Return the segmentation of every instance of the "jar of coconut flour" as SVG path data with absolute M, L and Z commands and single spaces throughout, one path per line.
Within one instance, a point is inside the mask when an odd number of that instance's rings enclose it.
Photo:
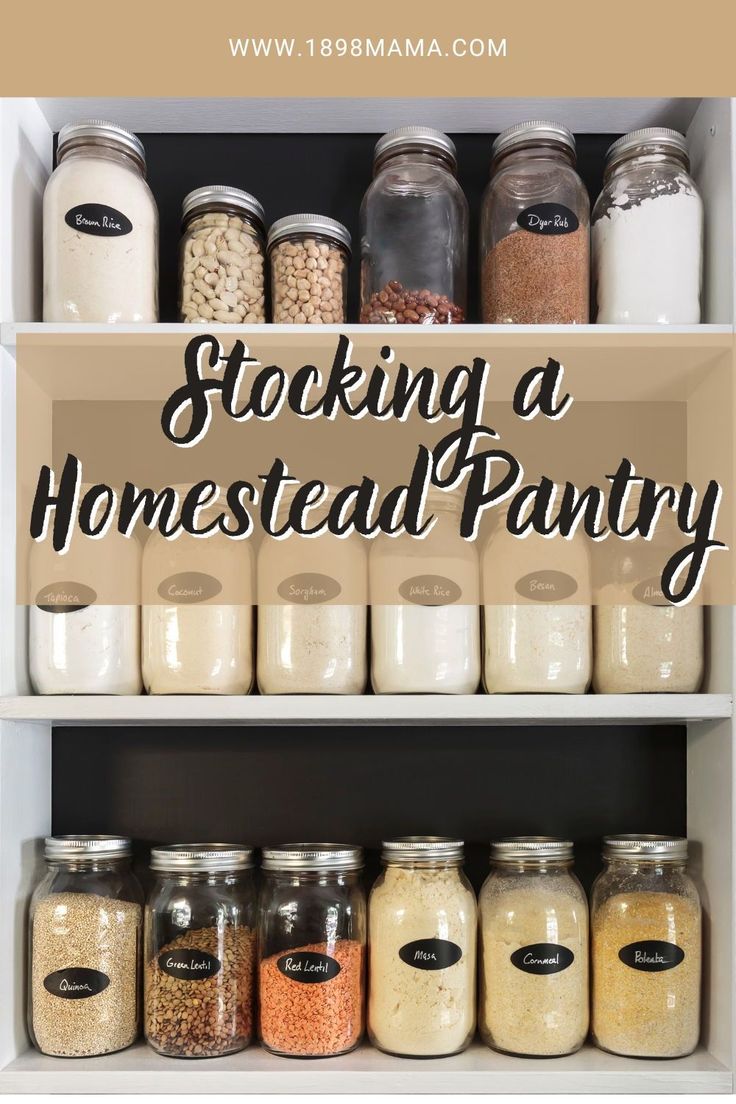
M 427 514 L 434 514 L 437 522 L 425 538 L 417 539 L 405 534 L 395 537 L 380 535 L 372 544 L 369 557 L 369 573 L 371 604 L 371 675 L 375 693 L 475 693 L 480 680 L 480 629 L 478 556 L 475 545 L 459 535 L 459 515 L 463 501 L 462 495 L 436 492 L 427 498 Z

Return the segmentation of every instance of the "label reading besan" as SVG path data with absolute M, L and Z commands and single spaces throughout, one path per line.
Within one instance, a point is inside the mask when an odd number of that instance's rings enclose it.
M 424 606 L 439 606 L 457 603 L 462 598 L 462 590 L 460 586 L 450 579 L 440 575 L 425 574 L 412 577 L 399 584 L 399 592 L 402 598 L 411 603 Z
M 568 574 L 560 571 L 552 570 L 541 570 L 527 574 L 518 580 L 515 587 L 517 593 L 522 597 L 539 602 L 551 602 L 562 601 L 573 596 L 578 588 L 576 580 Z

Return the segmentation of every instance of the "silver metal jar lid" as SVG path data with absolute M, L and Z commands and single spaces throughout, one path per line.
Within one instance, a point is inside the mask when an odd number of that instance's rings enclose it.
M 406 126 L 391 130 L 382 136 L 377 142 L 374 152 L 374 165 L 385 158 L 389 154 L 395 154 L 403 150 L 407 151 L 424 149 L 428 148 L 442 154 L 455 168 L 457 164 L 457 151 L 454 143 L 447 135 L 440 131 L 432 128 L 421 126 Z
M 280 218 L 272 224 L 268 233 L 267 244 L 269 248 L 279 241 L 294 235 L 308 234 L 319 235 L 334 239 L 350 251 L 352 239 L 350 233 L 342 223 L 329 217 L 311 213 L 299 213 Z
M 188 193 L 182 202 L 182 222 L 197 211 L 204 211 L 216 205 L 221 205 L 234 208 L 255 219 L 263 226 L 265 218 L 265 212 L 262 204 L 251 194 L 243 190 L 225 185 L 211 185 L 199 187 Z
M 132 842 L 130 838 L 104 835 L 86 835 L 64 835 L 47 837 L 44 842 L 44 850 L 45 858 L 52 861 L 87 860 L 117 858 L 128 858 L 132 853 Z
M 561 124 L 544 120 L 533 120 L 511 125 L 500 133 L 494 141 L 492 147 L 492 158 L 498 157 L 502 152 L 506 153 L 516 147 L 523 146 L 530 146 L 540 143 L 554 143 L 570 151 L 575 155 L 576 147 L 574 135 L 568 128 Z
M 688 840 L 682 837 L 648 834 L 637 835 L 633 834 L 620 834 L 603 837 L 603 857 L 608 859 L 617 858 L 638 860 L 681 861 L 687 859 L 688 849 Z
M 143 144 L 136 134 L 117 124 L 108 121 L 95 119 L 66 124 L 59 130 L 57 148 L 57 156 L 61 155 L 64 149 L 71 144 L 83 142 L 88 139 L 97 139 L 120 147 L 137 158 L 144 169 L 146 163 L 145 152 Z
M 363 865 L 363 847 L 330 843 L 293 843 L 262 848 L 262 865 L 264 870 L 285 871 L 348 871 L 361 869 Z
M 464 856 L 464 841 L 452 837 L 432 836 L 405 836 L 382 841 L 382 860 L 387 861 L 406 861 L 462 860 Z
M 241 844 L 213 843 L 195 843 L 191 844 L 177 844 L 152 848 L 150 865 L 152 870 L 172 873 L 179 872 L 226 872 L 247 869 L 253 867 L 253 847 Z
M 565 861 L 573 859 L 573 845 L 572 841 L 555 837 L 541 836 L 522 836 L 518 837 L 506 837 L 491 843 L 491 857 L 494 862 L 516 862 L 520 860 L 543 862 L 550 861 Z
M 615 141 L 609 148 L 606 155 L 609 165 L 636 155 L 637 152 L 649 146 L 657 145 L 685 160 L 689 166 L 688 148 L 685 136 L 680 132 L 671 128 L 659 127 L 651 127 L 636 130 L 625 135 Z

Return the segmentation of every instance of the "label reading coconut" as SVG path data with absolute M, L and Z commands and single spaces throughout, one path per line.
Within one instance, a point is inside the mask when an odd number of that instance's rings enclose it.
M 96 602 L 97 594 L 90 586 L 72 581 L 61 581 L 41 588 L 36 595 L 35 604 L 41 610 L 48 613 L 56 614 L 77 612 L 85 609 Z
M 400 948 L 399 955 L 402 961 L 408 965 L 421 970 L 443 970 L 457 963 L 462 957 L 462 949 L 453 942 L 437 938 L 428 938 L 410 942 Z
M 664 941 L 656 940 L 645 940 L 632 943 L 620 949 L 618 957 L 624 964 L 636 970 L 648 972 L 659 972 L 671 969 L 679 965 L 684 959 L 685 953 L 678 945 Z
M 564 205 L 553 203 L 541 203 L 528 207 L 517 216 L 517 223 L 520 228 L 541 235 L 560 235 L 572 233 L 579 228 L 579 221 L 574 212 Z
M 110 983 L 110 977 L 102 972 L 94 969 L 77 967 L 58 970 L 46 976 L 43 983 L 46 990 L 53 995 L 66 999 L 75 1000 L 88 998 L 97 995 L 106 989 Z
M 66 224 L 73 229 L 89 235 L 108 237 L 123 236 L 132 232 L 133 228 L 132 222 L 120 211 L 107 205 L 95 203 L 86 203 L 75 206 L 66 212 L 65 219 Z
M 338 597 L 341 592 L 341 585 L 333 578 L 325 574 L 305 572 L 293 575 L 282 581 L 277 588 L 279 596 L 286 601 L 295 604 L 318 604 L 326 602 Z
M 440 606 L 458 602 L 462 596 L 462 590 L 455 582 L 443 576 L 427 574 L 411 577 L 400 584 L 399 591 L 401 597 L 414 604 L 425 606 Z
M 158 595 L 165 600 L 177 604 L 196 604 L 215 597 L 222 591 L 222 584 L 214 577 L 206 573 L 192 571 L 178 573 L 164 579 L 158 587 Z
M 210 953 L 196 949 L 185 948 L 177 950 L 165 952 L 159 955 L 158 962 L 159 968 L 168 975 L 178 979 L 196 981 L 205 980 L 214 976 L 220 972 L 222 965 L 219 959 Z
M 572 965 L 575 956 L 572 951 L 561 945 L 550 943 L 539 943 L 519 948 L 511 954 L 510 958 L 513 965 L 520 970 L 537 975 L 547 975 L 560 972 Z
M 633 596 L 638 602 L 652 606 L 665 607 L 672 605 L 664 595 L 660 578 L 653 577 L 642 581 L 635 586 L 632 592 Z
M 282 955 L 277 961 L 277 967 L 283 975 L 297 982 L 310 984 L 330 981 L 338 975 L 341 969 L 340 963 L 332 957 L 318 952 L 298 951 Z
M 525 598 L 540 602 L 561 601 L 570 597 L 575 594 L 578 588 L 575 579 L 566 573 L 554 570 L 542 570 L 527 574 L 518 580 L 515 587 L 517 593 Z

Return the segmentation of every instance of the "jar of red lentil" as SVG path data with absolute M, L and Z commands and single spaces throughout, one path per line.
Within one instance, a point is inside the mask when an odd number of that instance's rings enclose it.
M 363 853 L 360 847 L 332 844 L 299 843 L 263 848 L 263 882 L 259 920 L 259 963 L 260 1035 L 264 1047 L 277 1055 L 299 1057 L 326 1057 L 346 1053 L 358 1046 L 364 1031 L 364 969 L 366 938 L 366 904 L 361 879 Z

